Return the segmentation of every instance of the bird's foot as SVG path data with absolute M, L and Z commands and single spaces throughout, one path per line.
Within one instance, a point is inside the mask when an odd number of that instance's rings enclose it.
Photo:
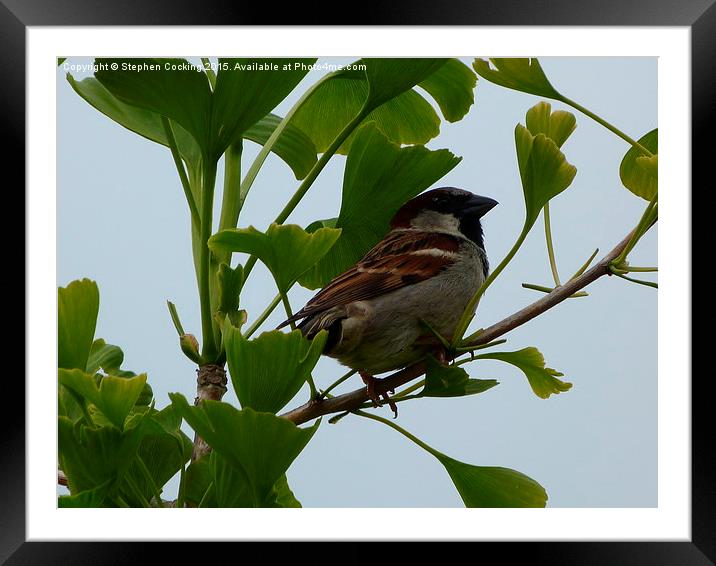
M 378 395 L 375 390 L 375 384 L 379 379 L 364 371 L 360 370 L 359 374 L 366 385 L 366 391 L 369 398 L 373 402 L 374 406 L 379 407 L 383 405 L 380 399 L 381 396 L 385 402 L 387 402 L 394 414 L 394 418 L 397 418 L 398 412 L 396 403 L 392 400 L 387 392 Z M 390 393 L 394 393 L 394 390 L 390 390 Z

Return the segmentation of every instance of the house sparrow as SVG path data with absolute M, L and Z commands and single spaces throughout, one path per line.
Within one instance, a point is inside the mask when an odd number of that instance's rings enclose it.
M 331 281 L 300 310 L 281 324 L 280 328 L 294 321 L 303 320 L 297 327 L 310 339 L 324 328 L 329 334 L 323 354 L 339 359 L 340 363 L 358 371 L 366 384 L 368 395 L 376 404 L 381 404 L 374 392 L 374 375 L 404 367 L 422 359 L 429 352 L 437 353 L 444 361 L 444 351 L 433 331 L 450 340 L 468 302 L 487 277 L 488 267 L 480 219 L 497 204 L 495 200 L 455 188 L 445 187 L 427 191 L 404 204 L 392 218 L 388 234 L 351 268 Z M 396 414 L 395 404 L 384 394 Z

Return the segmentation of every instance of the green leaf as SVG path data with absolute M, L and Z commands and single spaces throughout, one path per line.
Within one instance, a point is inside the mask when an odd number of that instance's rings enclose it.
M 491 352 L 475 356 L 475 359 L 496 359 L 512 364 L 521 370 L 526 376 L 532 389 L 537 396 L 544 399 L 548 398 L 552 394 L 568 391 L 572 387 L 572 383 L 567 382 L 557 379 L 564 375 L 551 368 L 545 367 L 545 361 L 541 352 L 536 347 L 528 347 L 521 350 L 510 352 Z
M 296 498 L 294 494 L 290 488 L 285 473 L 279 479 L 274 486 L 272 494 L 270 495 L 270 499 L 274 498 L 272 506 L 282 508 L 300 508 L 303 506 Z
M 393 58 L 363 58 L 357 63 L 366 65 L 365 74 L 369 87 L 369 92 L 363 106 L 369 111 L 407 91 L 422 81 L 427 79 L 447 63 L 448 59 L 441 59 L 419 58 L 415 59 Z
M 98 408 L 115 427 L 123 429 L 125 420 L 137 401 L 144 388 L 146 381 L 146 373 L 130 378 L 126 378 L 111 376 L 105 376 L 100 380 L 99 388 L 93 376 L 80 370 L 73 370 L 59 369 L 58 374 L 59 383 L 83 397 Z
M 210 457 L 213 487 L 212 499 L 204 502 L 204 506 L 215 506 L 221 508 L 241 508 L 259 506 L 264 507 L 263 502 L 255 506 L 250 483 L 244 469 L 233 465 L 218 453 L 213 452 Z
M 122 102 L 103 86 L 101 82 L 91 76 L 78 82 L 68 72 L 67 80 L 78 95 L 100 112 L 122 126 L 152 141 L 168 146 L 167 138 L 161 120 L 161 114 Z M 190 133 L 185 130 L 179 123 L 172 121 L 172 127 L 180 154 L 191 170 L 195 171 L 199 169 L 201 158 L 201 149 Z
M 573 180 L 576 174 L 576 168 L 567 162 L 563 154 L 553 140 L 540 133 L 535 136 L 523 125 L 517 124 L 515 131 L 515 140 L 519 167 L 523 188 L 526 210 L 525 228 L 529 229 L 538 218 L 541 210 L 549 201 L 567 188 Z
M 58 367 L 70 369 L 85 369 L 93 341 L 99 307 L 99 291 L 96 283 L 88 279 L 83 279 L 71 282 L 66 288 L 58 287 Z
M 271 149 L 279 157 L 291 168 L 297 181 L 304 179 L 317 161 L 317 151 L 313 142 L 305 133 L 289 122 Z M 283 118 L 273 114 L 267 114 L 256 123 L 245 131 L 243 137 L 261 145 L 265 145 L 269 138 Z
M 59 465 L 67 476 L 70 493 L 76 494 L 86 490 L 91 490 L 107 482 L 113 490 L 123 477 L 135 457 L 142 435 L 142 427 L 138 426 L 128 430 L 121 431 L 113 427 L 92 428 L 80 423 L 72 423 L 68 418 L 60 416 L 58 420 Z
M 180 430 L 181 418 L 171 404 L 160 411 L 153 411 L 144 420 L 144 428 L 142 440 L 137 453 L 148 469 L 153 482 L 160 490 L 191 458 L 194 443 Z M 145 495 L 150 498 L 154 495 L 153 491 L 136 463 L 133 466 L 133 476 Z
M 107 373 L 111 370 L 118 370 L 123 362 L 124 356 L 123 351 L 117 346 L 106 343 L 103 339 L 100 338 L 95 340 L 92 344 L 86 366 L 85 371 L 92 374 L 102 369 Z
M 301 429 L 288 420 L 269 413 L 257 412 L 249 408 L 238 410 L 228 404 L 206 400 L 198 407 L 190 406 L 182 394 L 170 394 L 173 405 L 186 421 L 206 442 L 232 465 L 244 470 L 250 484 L 254 505 L 258 506 L 263 504 L 274 485 L 310 440 L 320 423 L 320 418 L 312 427 Z
M 109 92 L 97 79 L 90 77 L 77 81 L 68 73 L 67 80 L 77 94 L 97 110 L 122 126 L 152 141 L 169 146 L 161 120 L 160 114 L 122 102 Z M 292 170 L 297 179 L 303 179 L 316 161 L 316 150 L 311 139 L 295 126 L 288 124 L 279 138 L 272 147 L 272 151 L 284 161 Z M 201 151 L 196 141 L 180 124 L 172 120 L 172 127 L 180 154 L 191 170 L 197 171 L 201 161 Z M 267 114 L 243 133 L 244 138 L 263 146 L 283 118 L 273 114 Z
M 193 507 L 198 507 L 205 495 L 207 491 L 213 483 L 214 474 L 211 462 L 211 458 L 215 451 L 203 456 L 197 460 L 192 461 L 186 470 L 185 476 L 184 495 L 188 506 Z M 216 507 L 213 496 L 209 507 Z
M 229 264 L 221 262 L 217 273 L 219 288 L 218 310 L 227 314 L 238 311 L 240 302 L 240 293 L 244 279 L 243 266 L 239 265 L 235 268 L 231 268 Z
M 57 60 L 57 65 L 58 67 L 68 59 L 65 57 L 58 57 Z
M 481 77 L 498 85 L 523 92 L 560 100 L 561 95 L 556 91 L 547 78 L 537 58 L 492 58 L 488 60 L 476 58 L 473 63 L 474 70 Z
M 95 77 L 110 93 L 123 102 L 167 117 L 179 124 L 190 133 L 205 156 L 215 163 L 230 144 L 238 139 L 288 95 L 309 70 L 299 63 L 312 63 L 316 59 L 220 59 L 215 91 L 211 89 L 206 75 L 184 59 L 96 59 L 104 68 L 95 72 Z M 274 70 L 255 70 L 252 65 L 270 63 L 279 66 Z M 114 63 L 119 67 L 115 71 L 111 68 Z
M 266 115 L 290 93 L 304 77 L 316 59 L 283 59 L 279 58 L 259 59 L 219 59 L 219 70 L 217 74 L 216 87 L 213 93 L 211 113 L 211 131 L 214 147 L 214 155 L 217 159 L 231 143 L 237 140 L 242 134 Z M 272 69 L 266 69 L 265 65 L 273 65 Z M 265 68 L 253 68 L 258 66 Z
M 625 155 L 620 165 L 620 178 L 624 186 L 634 194 L 648 201 L 652 199 L 658 190 L 658 144 L 658 129 L 653 129 L 638 140 L 640 144 L 655 155 L 651 157 L 645 156 L 637 147 L 631 147 Z
M 211 104 L 212 94 L 208 80 L 204 73 L 184 59 L 119 58 L 115 59 L 98 58 L 94 61 L 100 68 L 95 73 L 95 77 L 110 93 L 123 102 L 167 117 L 181 125 L 194 139 L 204 155 L 215 157 L 211 136 Z
M 379 241 L 388 232 L 390 219 L 406 201 L 422 192 L 453 169 L 462 160 L 446 150 L 431 151 L 422 146 L 400 147 L 386 138 L 373 123 L 369 123 L 359 129 L 347 158 L 344 174 L 341 209 L 335 225 L 342 230 L 337 242 L 323 258 L 309 271 L 299 279 L 301 285 L 311 288 L 319 288 L 352 265 Z
M 58 498 L 58 508 L 96 508 L 101 507 L 106 498 L 107 492 L 112 480 L 107 481 L 93 489 L 82 491 L 74 495 L 63 495 Z
M 419 395 L 423 397 L 457 397 L 481 393 L 499 384 L 497 380 L 470 379 L 466 371 L 458 366 L 448 366 L 441 364 L 430 355 L 426 359 L 427 368 L 425 384 Z
M 279 291 L 286 293 L 299 277 L 316 264 L 333 246 L 341 233 L 340 229 L 322 228 L 312 233 L 307 232 L 297 225 L 278 225 L 273 223 L 265 234 L 254 228 L 222 230 L 209 239 L 209 248 L 215 252 L 243 252 L 257 256 L 270 270 L 277 284 Z
M 451 122 L 459 121 L 467 114 L 474 101 L 474 89 L 477 83 L 477 77 L 470 68 L 457 59 L 450 59 L 441 67 L 417 85 L 423 89 L 437 102 L 445 119 Z
M 467 508 L 545 508 L 548 497 L 546 491 L 538 482 L 519 472 L 508 468 L 477 466 L 458 461 L 442 454 L 436 456 L 446 469 Z
M 455 59 L 398 59 L 383 58 L 358 60 L 353 65 L 366 65 L 366 71 L 342 70 L 318 87 L 293 117 L 292 122 L 308 135 L 314 142 L 318 152 L 324 152 L 348 123 L 361 113 L 365 115 L 364 122 L 373 122 L 387 138 L 399 144 L 424 144 L 439 134 L 440 119 L 432 106 L 414 87 L 419 86 L 429 93 L 439 105 L 447 120 L 456 121 L 464 116 L 474 100 L 473 90 L 476 79 L 471 70 Z M 339 154 L 347 154 L 355 138 L 353 133 L 338 150 Z
M 560 148 L 576 128 L 576 119 L 574 115 L 569 112 L 560 110 L 552 112 L 550 103 L 542 101 L 529 109 L 526 116 L 526 124 L 527 128 L 534 137 L 541 133 L 551 139 Z
M 223 336 L 231 379 L 242 407 L 250 407 L 255 410 L 276 413 L 288 403 L 306 382 L 322 353 L 328 335 L 325 331 L 320 333 L 312 340 L 306 339 L 299 330 L 288 333 L 278 331 L 264 332 L 258 338 L 251 340 L 244 339 L 240 332 L 229 325 L 224 325 Z

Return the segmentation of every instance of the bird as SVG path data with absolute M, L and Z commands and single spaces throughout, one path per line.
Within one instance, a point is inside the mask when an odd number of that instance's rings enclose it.
M 499 203 L 491 198 L 453 187 L 441 187 L 424 192 L 403 204 L 392 217 L 387 234 L 354 265 L 333 279 L 298 311 L 278 326 L 278 329 L 300 320 L 297 327 L 306 338 L 312 339 L 322 330 L 329 332 L 323 353 L 359 373 L 367 387 L 367 395 L 375 405 L 382 405 L 375 391 L 376 375 L 405 367 L 422 359 L 430 352 L 443 362 L 447 353 L 438 336 L 450 340 L 469 301 L 488 276 L 489 270 L 481 218 Z M 386 392 L 383 396 L 397 417 L 397 408 Z

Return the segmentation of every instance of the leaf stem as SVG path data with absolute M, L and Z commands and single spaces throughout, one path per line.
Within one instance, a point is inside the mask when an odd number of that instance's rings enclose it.
M 515 243 L 500 264 L 490 274 L 473 296 L 466 307 L 454 333 L 452 344 L 455 347 L 462 339 L 463 335 L 471 321 L 475 309 L 480 299 L 486 290 L 499 275 L 513 258 L 525 239 L 529 231 L 530 226 L 526 223 Z M 466 338 L 466 341 L 470 341 L 471 337 Z
M 197 228 L 200 224 L 200 219 L 199 212 L 192 193 L 191 188 L 183 162 L 181 158 L 171 124 L 168 118 L 162 115 L 161 120 L 169 146 L 181 183 L 190 211 L 192 222 Z
M 207 360 L 215 359 L 217 352 L 213 329 L 213 318 L 211 312 L 210 274 L 210 260 L 211 252 L 208 247 L 207 241 L 211 235 L 212 227 L 213 198 L 217 164 L 205 156 L 204 161 L 202 195 L 202 208 L 200 248 L 199 289 L 203 340 L 202 357 Z
M 357 373 L 357 370 L 351 370 L 345 374 L 333 383 L 326 389 L 320 394 L 320 398 L 325 398 L 329 393 L 331 391 L 336 387 L 344 382 L 356 373 Z
M 570 281 L 578 277 L 584 273 L 588 268 L 591 263 L 596 256 L 599 251 L 599 248 L 596 248 L 595 250 L 581 267 L 577 271 L 573 276 L 569 278 Z
M 625 262 L 628 255 L 638 242 L 641 237 L 647 232 L 656 221 L 658 217 L 658 191 L 652 198 L 643 213 L 627 245 L 618 257 L 612 263 L 617 266 Z
M 243 202 L 240 198 L 241 170 L 241 159 L 243 147 L 243 140 L 239 139 L 228 147 L 224 155 L 224 181 L 222 203 L 220 217 L 219 230 L 236 227 L 238 222 L 239 215 Z M 228 256 L 230 261 L 231 254 L 229 251 Z
M 437 457 L 443 456 L 442 454 L 409 432 L 390 420 L 361 410 L 354 410 L 355 414 L 366 418 L 380 422 L 392 428 L 431 454 Z
M 336 73 L 329 73 L 320 79 L 305 92 L 283 118 L 261 149 L 249 168 L 244 179 L 241 183 L 239 192 L 240 210 L 262 166 L 273 147 L 295 114 L 322 83 L 331 78 Z
M 562 95 L 558 99 L 583 113 L 597 122 L 628 143 L 638 149 L 648 157 L 652 157 L 653 155 L 650 151 L 607 121 L 576 102 Z
M 619 277 L 628 281 L 642 285 L 647 286 L 658 289 L 658 284 L 654 282 L 647 281 L 635 279 L 627 276 L 621 273 L 615 272 L 614 274 Z
M 550 265 L 554 281 L 556 286 L 560 286 L 561 284 L 558 273 L 554 251 L 551 230 L 550 211 L 549 202 L 544 207 L 544 218 L 546 242 Z
M 244 334 L 244 338 L 248 339 L 270 315 L 275 309 L 282 300 L 282 297 L 280 293 L 278 293 L 271 302 L 261 314 L 247 329 Z
M 343 143 L 357 127 L 365 117 L 362 110 L 355 118 L 348 123 L 322 155 L 301 183 L 295 193 L 274 220 L 275 224 L 282 224 L 290 215 L 305 195 L 317 177 L 335 153 Z M 251 256 L 247 261 L 244 267 L 244 285 L 257 260 L 256 256 Z

